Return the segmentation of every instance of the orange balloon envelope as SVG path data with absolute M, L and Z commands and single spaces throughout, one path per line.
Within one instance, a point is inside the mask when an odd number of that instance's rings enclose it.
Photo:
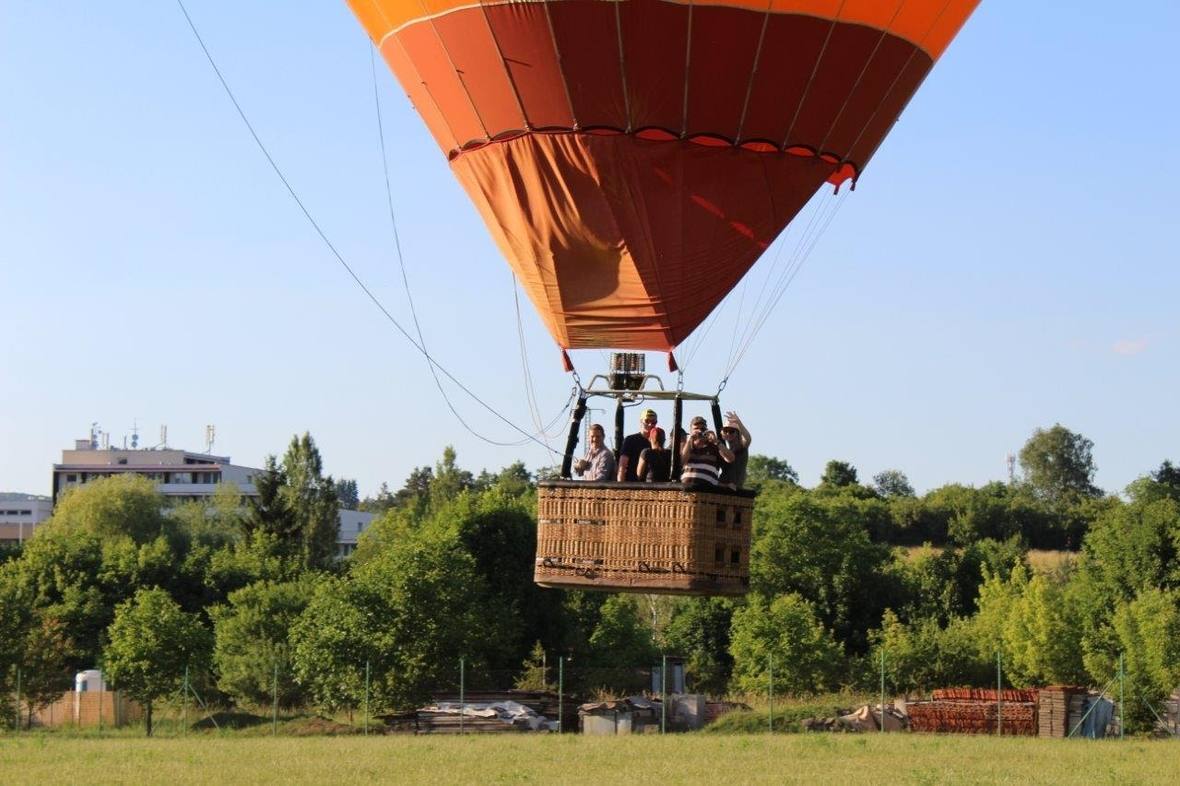
M 823 183 L 854 182 L 933 64 L 977 5 L 979 0 L 731 0 L 696 3 L 673 0 L 349 0 L 350 5 L 417 108 L 556 341 L 563 348 L 673 349 L 705 318 Z

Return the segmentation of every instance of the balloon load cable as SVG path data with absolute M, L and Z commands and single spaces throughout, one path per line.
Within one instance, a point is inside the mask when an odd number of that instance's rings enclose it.
M 348 263 L 312 215 L 263 142 L 241 106 L 199 32 L 183 1 L 177 0 L 178 5 L 191 31 L 222 87 L 257 146 L 303 215 L 332 255 L 353 281 L 402 337 L 412 345 L 427 361 L 433 369 L 439 372 L 484 409 L 524 437 L 521 443 L 492 443 L 499 445 L 523 444 L 531 440 L 548 451 L 555 451 L 535 436 L 519 426 L 481 398 L 436 360 L 397 320 Z M 468 427 L 469 431 L 485 441 L 490 441 L 474 432 Z

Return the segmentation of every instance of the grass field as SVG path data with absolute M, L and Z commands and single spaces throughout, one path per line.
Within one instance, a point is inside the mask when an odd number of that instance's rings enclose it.
M 1168 741 L 1080 741 L 912 735 L 690 735 L 603 737 L 509 735 L 454 737 L 357 736 L 292 738 L 265 738 L 225 735 L 148 739 L 123 736 L 101 738 L 39 733 L 0 737 L 0 784 L 134 784 L 399 783 L 495 784 L 510 783 L 563 784 L 661 783 L 712 784 L 780 783 L 843 784 L 881 782 L 912 784 L 1175 784 L 1180 766 L 1180 743 Z

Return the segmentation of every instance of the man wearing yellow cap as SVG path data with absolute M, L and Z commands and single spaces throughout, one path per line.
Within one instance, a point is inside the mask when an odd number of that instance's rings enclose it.
M 634 482 L 640 480 L 636 473 L 640 454 L 646 448 L 650 447 L 649 431 L 657 426 L 658 418 L 654 410 L 649 408 L 642 411 L 639 432 L 627 436 L 623 441 L 619 457 L 617 478 L 619 482 L 626 481 Z

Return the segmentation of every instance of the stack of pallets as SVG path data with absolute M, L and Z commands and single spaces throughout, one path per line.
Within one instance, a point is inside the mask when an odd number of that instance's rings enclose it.
M 1061 685 L 1045 687 L 1039 691 L 1038 706 L 1038 735 L 1044 737 L 1065 738 L 1070 732 L 1081 720 L 1083 711 L 1086 689 L 1082 687 Z

